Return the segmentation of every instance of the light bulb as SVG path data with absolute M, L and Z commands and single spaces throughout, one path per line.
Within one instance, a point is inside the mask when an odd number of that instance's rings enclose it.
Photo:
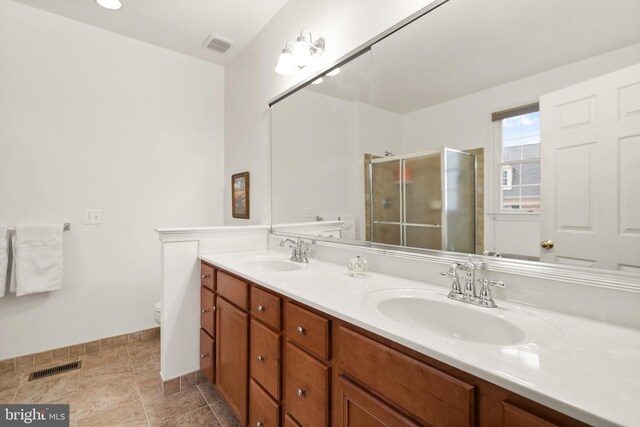
M 121 8 L 122 6 L 120 0 L 96 0 L 97 3 L 101 6 L 107 9 L 116 10 Z
M 340 72 L 341 71 L 340 68 L 335 68 L 335 69 L 326 74 L 326 75 L 331 77 L 334 76 L 338 75 Z
M 275 72 L 282 75 L 291 75 L 298 71 L 298 67 L 294 64 L 291 52 L 287 49 L 283 49 L 279 57 L 277 65 L 275 68 Z
M 294 63 L 300 67 L 308 65 L 311 59 L 310 45 L 303 36 L 299 36 L 294 46 L 293 52 L 292 54 Z
M 320 78 L 319 78 L 313 81 L 312 84 L 314 84 L 314 85 L 323 83 L 323 81 L 324 81 L 322 77 Z

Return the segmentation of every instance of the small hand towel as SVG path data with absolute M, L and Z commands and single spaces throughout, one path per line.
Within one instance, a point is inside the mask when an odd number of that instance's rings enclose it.
M 354 240 L 356 239 L 356 228 L 355 219 L 354 215 L 350 214 L 339 214 L 339 219 L 345 223 L 342 225 L 341 234 L 341 238 L 345 239 Z
M 9 259 L 8 255 L 9 243 L 9 235 L 8 227 L 0 225 L 0 298 L 6 294 L 8 274 L 8 265 Z
M 17 225 L 13 239 L 14 267 L 11 280 L 15 279 L 15 291 L 17 296 L 21 296 L 29 294 L 53 291 L 61 288 L 62 280 L 63 245 L 63 224 L 53 225 Z

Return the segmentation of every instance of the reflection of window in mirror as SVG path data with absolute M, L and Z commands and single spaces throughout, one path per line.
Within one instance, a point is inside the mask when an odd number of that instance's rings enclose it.
M 499 147 L 499 162 L 500 180 L 499 185 L 500 189 L 499 210 L 503 211 L 525 213 L 529 212 L 536 213 L 540 211 L 540 115 L 539 111 L 535 111 L 504 118 L 497 122 L 500 130 Z

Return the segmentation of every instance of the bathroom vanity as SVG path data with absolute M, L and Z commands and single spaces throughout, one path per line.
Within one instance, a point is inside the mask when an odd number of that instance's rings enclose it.
M 503 309 L 469 308 L 514 323 L 525 332 L 522 336 L 501 335 L 500 327 L 484 336 L 459 338 L 435 334 L 415 323 L 394 321 L 378 313 L 386 294 L 414 299 L 421 292 L 435 302 L 449 304 L 455 317 L 458 302 L 446 300 L 446 289 L 374 273 L 366 278 L 350 278 L 342 266 L 315 260 L 307 265 L 293 263 L 282 253 L 266 250 L 201 256 L 202 287 L 201 367 L 245 426 L 366 426 L 384 425 L 403 426 L 428 425 L 532 426 L 623 425 L 629 421 L 629 408 L 620 412 L 625 402 L 593 402 L 609 393 L 619 393 L 623 400 L 634 396 L 624 379 L 625 363 L 633 364 L 638 355 L 618 361 L 618 368 L 609 368 L 607 373 L 576 378 L 580 370 L 585 373 L 606 360 L 595 360 L 607 356 L 586 344 L 586 350 L 575 345 L 583 338 L 572 331 L 585 328 L 614 340 L 631 339 L 617 351 L 638 347 L 638 334 L 631 330 L 550 313 L 531 313 L 507 302 Z M 519 323 L 518 316 L 534 316 L 540 324 L 528 330 L 527 319 Z M 577 357 L 580 350 L 583 358 L 562 360 L 567 353 Z M 442 318 L 441 322 L 456 322 L 456 318 Z M 469 330 L 483 326 L 473 323 Z

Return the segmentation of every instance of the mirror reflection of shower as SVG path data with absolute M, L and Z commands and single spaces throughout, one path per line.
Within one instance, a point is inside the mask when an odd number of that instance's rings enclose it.
M 476 252 L 476 158 L 474 154 L 445 147 L 437 151 L 394 156 L 391 152 L 385 151 L 384 156 L 364 155 L 369 167 L 365 169 L 367 223 L 367 239 L 373 242 L 429 249 L 437 249 L 470 253 Z

